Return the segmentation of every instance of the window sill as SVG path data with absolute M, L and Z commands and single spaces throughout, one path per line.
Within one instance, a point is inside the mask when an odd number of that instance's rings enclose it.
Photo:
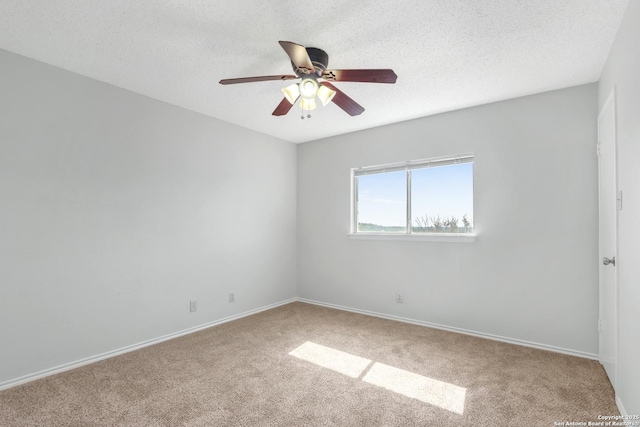
M 392 240 L 415 241 L 449 242 L 450 243 L 473 243 L 476 238 L 476 234 L 439 233 L 437 234 L 417 234 L 371 233 L 360 232 L 358 233 L 351 233 L 348 235 L 350 239 L 363 240 Z

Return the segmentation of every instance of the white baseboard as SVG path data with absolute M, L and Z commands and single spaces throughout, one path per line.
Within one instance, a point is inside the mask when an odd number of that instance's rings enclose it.
M 469 330 L 401 317 L 311 300 L 303 298 L 292 298 L 283 301 L 228 317 L 170 334 L 79 360 L 40 371 L 0 383 L 0 390 L 6 389 L 73 369 L 133 351 L 205 329 L 297 301 L 330 308 L 392 320 L 453 332 L 519 345 L 595 360 L 598 360 L 598 355 L 594 354 L 515 339 Z M 616 402 L 621 413 L 626 414 L 620 400 L 616 396 Z
M 629 415 L 623 405 L 623 404 L 618 395 L 615 396 L 615 401 L 619 411 L 621 415 L 626 417 L 627 416 Z
M 0 383 L 0 391 L 39 379 L 113 357 L 169 340 L 215 326 L 245 317 L 290 303 L 295 302 L 297 298 L 292 298 L 283 301 L 224 318 L 211 322 L 146 341 L 121 348 L 61 365 Z
M 488 339 L 502 342 L 545 350 L 593 360 L 598 360 L 598 355 L 596 354 L 574 350 L 511 338 L 470 330 L 406 318 L 369 311 L 306 299 L 297 297 L 297 301 L 361 314 L 422 326 Z

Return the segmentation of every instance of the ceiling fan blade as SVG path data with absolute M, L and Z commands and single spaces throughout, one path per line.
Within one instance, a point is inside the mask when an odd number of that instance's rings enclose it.
M 283 99 L 273 112 L 272 115 L 277 116 L 282 116 L 287 114 L 293 106 L 296 103 L 292 104 L 286 99 L 288 98 L 283 98 Z
M 335 91 L 336 93 L 332 100 L 332 102 L 342 109 L 347 113 L 352 116 L 359 115 L 366 110 L 360 105 L 333 85 L 327 82 L 322 82 L 321 85 L 325 86 Z
M 351 69 L 349 70 L 327 70 L 322 73 L 322 78 L 331 81 L 365 82 L 380 83 L 395 83 L 398 77 L 392 69 Z
M 219 81 L 220 84 L 224 85 L 241 83 L 258 82 L 262 81 L 283 80 L 287 80 L 299 78 L 294 75 L 273 75 L 271 76 L 267 76 L 249 77 L 228 79 L 224 79 Z
M 314 72 L 315 68 L 311 61 L 311 60 L 305 47 L 301 45 L 292 42 L 284 41 L 279 41 L 279 43 L 286 52 L 295 66 L 301 71 L 305 74 L 309 74 Z

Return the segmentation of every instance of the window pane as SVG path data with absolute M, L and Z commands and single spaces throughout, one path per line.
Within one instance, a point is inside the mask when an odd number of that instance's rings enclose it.
M 406 171 L 401 171 L 364 175 L 357 177 L 357 232 L 375 232 L 406 233 Z
M 473 162 L 419 169 L 411 171 L 411 195 L 412 233 L 468 233 L 473 232 Z

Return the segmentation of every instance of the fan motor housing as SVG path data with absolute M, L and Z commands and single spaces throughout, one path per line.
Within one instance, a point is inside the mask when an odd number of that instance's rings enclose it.
M 307 47 L 306 50 L 313 65 L 315 69 L 315 74 L 320 77 L 327 68 L 329 58 L 327 53 L 323 50 L 318 48 L 311 47 Z M 306 74 L 298 69 L 296 65 L 292 62 L 293 69 L 297 76 L 301 77 Z

